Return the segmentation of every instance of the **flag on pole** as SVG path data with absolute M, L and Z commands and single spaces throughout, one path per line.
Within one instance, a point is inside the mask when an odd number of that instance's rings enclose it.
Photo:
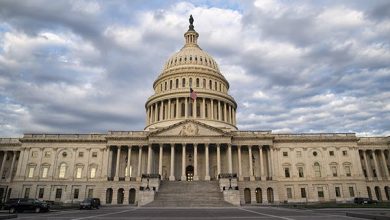
M 192 100 L 196 100 L 197 96 L 196 92 L 191 88 L 190 89 L 190 96 Z

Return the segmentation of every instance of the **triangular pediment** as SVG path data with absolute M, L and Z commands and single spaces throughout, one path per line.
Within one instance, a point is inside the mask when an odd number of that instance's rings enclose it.
M 154 131 L 150 133 L 150 136 L 228 136 L 228 133 L 218 128 L 193 120 L 186 120 L 179 122 L 170 126 Z

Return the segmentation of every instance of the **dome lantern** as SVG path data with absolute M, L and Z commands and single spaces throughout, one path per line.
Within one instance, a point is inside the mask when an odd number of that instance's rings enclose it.
M 199 34 L 195 31 L 194 26 L 193 24 L 194 20 L 191 14 L 189 20 L 190 23 L 188 31 L 184 34 L 185 40 L 186 40 L 185 47 L 188 46 L 198 46 L 197 44 L 197 40 L 199 36 Z

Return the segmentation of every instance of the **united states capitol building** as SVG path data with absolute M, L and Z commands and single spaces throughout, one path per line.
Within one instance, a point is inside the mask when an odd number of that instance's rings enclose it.
M 145 103 L 146 117 L 146 128 L 142 131 L 111 131 L 101 134 L 25 134 L 20 138 L 0 138 L 0 198 L 4 201 L 9 198 L 24 197 L 68 203 L 78 202 L 88 197 L 99 197 L 103 204 L 176 205 L 187 197 L 201 205 L 211 205 L 220 203 L 241 204 L 257 204 L 336 201 L 341 202 L 351 201 L 355 197 L 370 197 L 376 200 L 390 200 L 390 137 L 359 137 L 352 133 L 316 133 L 278 134 L 271 131 L 239 131 L 236 126 L 237 103 L 229 93 L 229 83 L 220 71 L 214 59 L 199 46 L 197 42 L 199 35 L 195 30 L 191 16 L 189 29 L 184 35 L 185 43 L 182 49 L 169 57 L 153 85 L 154 93 Z

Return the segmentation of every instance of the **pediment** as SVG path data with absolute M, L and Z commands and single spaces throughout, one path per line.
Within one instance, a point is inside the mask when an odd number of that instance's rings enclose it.
M 229 134 L 228 133 L 218 128 L 213 127 L 209 125 L 193 120 L 186 120 L 172 125 L 165 128 L 160 129 L 151 133 L 150 135 L 153 136 L 184 136 L 182 137 L 191 136 L 226 136 Z

